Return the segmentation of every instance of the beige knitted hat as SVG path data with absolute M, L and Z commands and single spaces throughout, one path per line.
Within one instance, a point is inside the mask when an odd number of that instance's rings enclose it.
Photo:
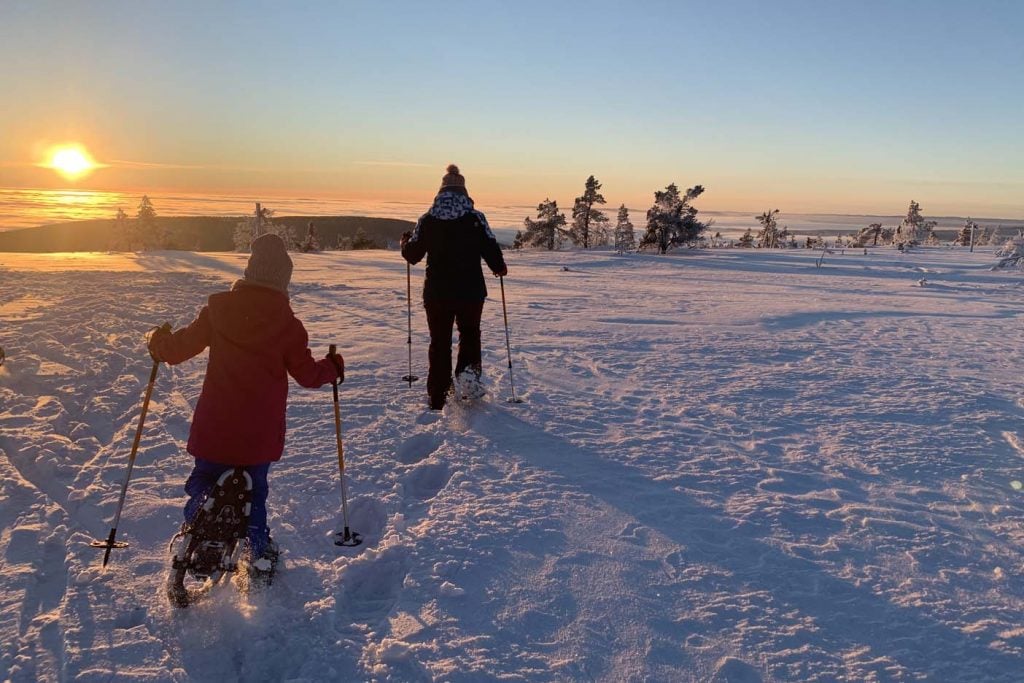
M 451 164 L 446 168 L 447 173 L 443 178 L 439 192 L 450 191 L 460 191 L 466 194 L 466 187 L 465 178 L 460 174 L 459 169 L 456 164 Z
M 244 280 L 250 283 L 265 286 L 286 293 L 293 269 L 293 265 L 283 241 L 278 235 L 268 233 L 259 237 L 251 243 L 251 253 L 244 274 Z

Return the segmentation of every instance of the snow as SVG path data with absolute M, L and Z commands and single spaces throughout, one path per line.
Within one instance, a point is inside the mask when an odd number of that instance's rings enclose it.
M 348 378 L 340 390 L 351 527 L 366 538 L 357 549 L 333 545 L 343 522 L 330 388 L 291 391 L 286 457 L 271 469 L 270 521 L 284 565 L 270 592 L 243 597 L 227 582 L 194 609 L 175 611 L 163 597 L 168 542 L 180 523 L 189 419 L 200 390 L 206 356 L 159 373 L 118 536 L 131 546 L 114 552 L 106 570 L 88 541 L 108 535 L 150 369 L 142 334 L 165 319 L 177 327 L 188 322 L 207 296 L 240 276 L 245 258 L 236 254 L 0 255 L 0 343 L 8 354 L 0 375 L 0 680 L 305 681 L 335 680 L 847 681 L 1017 681 L 1024 652 L 1021 471 L 1024 453 L 1020 274 L 990 271 L 993 253 L 940 249 L 833 253 L 816 269 L 817 252 L 742 250 L 688 251 L 663 257 L 601 253 L 509 253 L 508 304 L 516 392 L 526 403 L 511 404 L 499 290 L 495 281 L 483 318 L 486 397 L 472 406 L 450 405 L 441 415 L 425 411 L 425 378 L 410 388 L 399 379 L 407 372 L 404 263 L 395 253 L 377 251 L 296 255 L 292 299 L 319 355 L 334 341 L 346 357 Z M 417 305 L 413 318 L 414 373 L 426 378 L 426 324 Z

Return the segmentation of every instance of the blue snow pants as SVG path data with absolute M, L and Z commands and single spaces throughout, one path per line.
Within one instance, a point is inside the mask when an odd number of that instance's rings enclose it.
M 259 465 L 242 467 L 252 477 L 253 487 L 248 532 L 248 540 L 252 556 L 258 558 L 262 555 L 269 541 L 269 529 L 267 525 L 267 515 L 266 502 L 269 490 L 267 479 L 270 463 Z M 190 497 L 184 508 L 184 516 L 186 523 L 191 523 L 197 516 L 207 496 L 212 490 L 221 474 L 235 466 L 212 462 L 195 457 L 195 466 L 184 486 L 185 491 Z

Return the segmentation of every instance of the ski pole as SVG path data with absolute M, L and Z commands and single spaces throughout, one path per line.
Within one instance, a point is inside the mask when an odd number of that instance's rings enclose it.
M 408 343 L 408 353 L 409 373 L 401 379 L 408 383 L 411 389 L 413 382 L 420 379 L 412 373 L 412 349 L 411 326 L 411 264 L 407 263 L 407 308 L 408 330 L 407 345 Z
M 511 389 L 511 397 L 508 402 L 515 403 L 523 403 L 522 399 L 517 398 L 515 394 L 511 354 L 509 336 L 509 332 L 507 310 L 505 292 L 503 281 L 503 276 L 499 276 L 502 296 L 502 304 L 506 341 L 506 345 L 508 360 L 508 366 Z
M 357 532 L 350 531 L 348 518 L 347 497 L 345 482 L 343 442 L 341 432 L 341 421 L 338 390 L 338 380 L 336 379 L 332 382 L 333 400 L 339 468 L 340 473 L 344 526 L 343 531 L 334 533 L 341 538 L 335 541 L 335 545 L 352 547 L 362 544 L 362 536 Z M 332 344 L 329 347 L 329 355 L 333 356 L 336 352 L 336 345 Z
M 158 371 L 160 361 L 154 358 L 151 372 L 144 396 L 139 421 L 132 446 L 125 477 L 121 487 L 120 498 L 111 529 L 106 541 L 93 540 L 90 545 L 97 548 L 105 548 L 102 566 L 106 568 L 109 558 L 112 548 L 123 548 L 129 545 L 125 542 L 115 542 L 117 529 L 124 504 L 133 466 L 140 443 L 148 407 Z

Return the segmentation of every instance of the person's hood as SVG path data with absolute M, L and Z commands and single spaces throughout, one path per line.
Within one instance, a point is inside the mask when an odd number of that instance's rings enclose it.
M 475 210 L 472 199 L 463 193 L 446 191 L 440 193 L 436 196 L 432 206 L 428 213 L 432 216 L 441 220 L 455 220 Z
M 238 280 L 230 291 L 212 295 L 209 299 L 209 308 L 212 325 L 229 340 L 242 346 L 257 344 L 280 335 L 290 323 L 293 316 L 287 295 L 270 287 L 255 285 L 243 280 Z

